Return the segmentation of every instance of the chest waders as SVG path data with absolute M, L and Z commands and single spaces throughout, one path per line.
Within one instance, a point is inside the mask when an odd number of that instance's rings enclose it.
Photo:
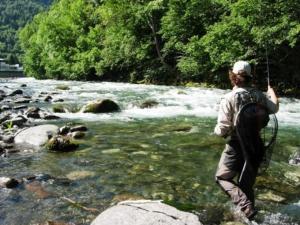
M 237 115 L 236 120 L 236 133 L 242 149 L 244 161 L 244 164 L 238 180 L 240 184 L 243 177 L 243 175 L 246 169 L 253 170 L 253 166 L 258 167 L 262 164 L 264 170 L 268 167 L 276 139 L 278 128 L 278 123 L 275 114 L 269 114 L 267 108 L 262 104 L 255 102 L 250 102 L 243 105 L 240 109 Z

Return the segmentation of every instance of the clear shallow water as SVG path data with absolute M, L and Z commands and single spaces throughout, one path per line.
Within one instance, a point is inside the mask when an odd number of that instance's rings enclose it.
M 29 95 L 37 96 L 41 92 L 58 92 L 54 98 L 63 98 L 65 102 L 59 104 L 83 105 L 88 101 L 100 98 L 109 98 L 116 101 L 122 108 L 122 113 L 97 115 L 76 113 L 58 114 L 64 120 L 53 122 L 61 125 L 68 123 L 84 123 L 89 129 L 87 136 L 81 143 L 78 151 L 67 153 L 54 153 L 44 150 L 33 153 L 19 153 L 0 160 L 0 176 L 9 176 L 20 178 L 35 174 L 48 174 L 56 178 L 41 182 L 43 188 L 54 195 L 44 199 L 22 187 L 12 190 L 0 190 L 0 224 L 34 224 L 52 220 L 57 220 L 79 224 L 89 224 L 97 214 L 85 211 L 61 199 L 61 197 L 67 197 L 85 206 L 103 210 L 114 202 L 127 196 L 138 196 L 149 199 L 162 199 L 176 207 L 197 212 L 204 224 L 218 224 L 222 221 L 231 220 L 228 197 L 216 186 L 214 179 L 215 169 L 225 142 L 211 134 L 214 126 L 217 114 L 216 108 L 220 97 L 225 91 L 213 89 L 185 88 L 158 86 L 132 85 L 128 84 L 48 81 L 38 81 L 28 78 L 7 81 L 0 84 L 5 91 L 18 88 L 24 83 L 28 85 L 24 91 Z M 256 195 L 265 195 L 270 192 L 286 199 L 282 204 L 262 198 L 257 203 L 260 213 L 257 219 L 258 224 L 295 224 L 299 221 L 300 167 L 288 166 L 288 158 L 300 147 L 299 110 L 299 101 L 295 99 L 282 99 L 281 111 L 278 115 L 280 126 L 278 141 L 269 170 L 259 178 L 256 187 Z M 141 109 L 137 107 L 146 99 L 156 100 L 160 105 L 152 109 Z M 63 91 L 57 90 L 56 85 L 67 84 L 71 90 Z M 38 105 L 51 109 L 51 103 L 39 103 Z

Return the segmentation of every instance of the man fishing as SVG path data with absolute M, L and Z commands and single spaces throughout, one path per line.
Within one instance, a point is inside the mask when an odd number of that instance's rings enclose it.
M 252 86 L 252 82 L 251 67 L 249 63 L 245 61 L 237 61 L 229 72 L 229 78 L 233 87 L 232 91 L 224 96 L 221 100 L 218 117 L 217 124 L 214 130 L 215 134 L 224 138 L 229 137 L 219 162 L 216 174 L 216 181 L 221 187 L 230 197 L 232 201 L 238 208 L 248 219 L 252 219 L 257 212 L 254 207 L 254 193 L 253 189 L 259 166 L 262 160 L 262 154 L 264 154 L 264 144 L 259 135 L 253 137 L 249 145 L 249 139 L 246 145 L 238 134 L 236 127 L 237 117 L 240 110 L 244 105 L 250 102 L 255 102 L 265 107 L 268 114 L 276 113 L 279 109 L 279 103 L 273 88 L 268 84 L 267 96 L 260 91 Z M 252 154 L 250 158 L 247 155 L 247 150 L 252 145 L 258 154 Z M 236 176 L 239 176 L 238 182 L 233 180 Z M 252 129 L 244 129 L 248 132 Z

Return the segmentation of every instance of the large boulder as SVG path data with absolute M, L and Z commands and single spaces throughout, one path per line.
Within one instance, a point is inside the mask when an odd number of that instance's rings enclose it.
M 86 113 L 107 113 L 120 111 L 120 107 L 114 101 L 107 99 L 103 99 L 105 100 L 99 100 L 89 103 L 82 108 L 81 111 L 81 112 Z
M 201 223 L 196 215 L 191 213 L 185 212 L 180 211 L 175 208 L 160 202 L 160 201 L 138 200 L 134 201 L 124 201 L 106 210 L 99 215 L 91 224 L 92 225 L 155 225 L 201 225 Z
M 50 138 L 57 134 L 59 130 L 59 127 L 55 125 L 41 125 L 33 127 L 20 131 L 15 137 L 15 143 L 18 144 L 27 144 L 35 146 L 41 146 L 47 143 L 49 139 Z

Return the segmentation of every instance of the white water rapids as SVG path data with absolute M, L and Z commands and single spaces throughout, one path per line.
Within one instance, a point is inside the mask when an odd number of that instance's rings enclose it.
M 91 101 L 98 99 L 110 99 L 116 102 L 122 109 L 121 113 L 111 114 L 98 114 L 76 113 L 64 113 L 56 114 L 63 118 L 76 119 L 80 119 L 92 121 L 101 120 L 127 120 L 149 118 L 158 118 L 182 116 L 210 117 L 215 119 L 217 116 L 218 104 L 222 96 L 231 90 L 224 90 L 209 88 L 195 88 L 168 86 L 134 84 L 105 82 L 90 82 L 68 81 L 44 80 L 37 80 L 33 78 L 20 78 L 16 79 L 8 79 L 0 81 L 1 88 L 8 93 L 13 90 L 20 89 L 21 84 L 26 84 L 28 87 L 22 88 L 26 94 L 35 96 L 42 92 L 47 92 L 55 99 L 62 99 L 65 101 L 60 104 L 76 104 L 80 107 Z M 277 115 L 280 125 L 293 126 L 300 126 L 300 99 L 288 98 L 281 97 L 280 100 L 280 109 Z M 139 106 L 146 100 L 154 100 L 160 104 L 152 108 L 141 109 Z M 56 88 L 60 85 L 66 85 L 70 89 L 62 91 Z M 55 95 L 50 93 L 56 92 Z

